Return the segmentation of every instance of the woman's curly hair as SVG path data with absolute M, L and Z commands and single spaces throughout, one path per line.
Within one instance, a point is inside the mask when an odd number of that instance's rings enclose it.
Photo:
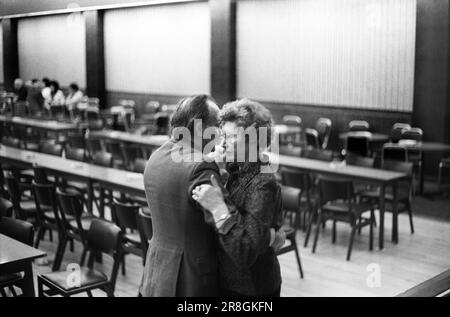
M 246 129 L 251 126 L 252 126 L 257 130 L 258 144 L 260 144 L 260 132 L 259 128 L 266 128 L 267 141 L 266 139 L 268 147 L 271 143 L 271 139 L 272 135 L 271 130 L 273 123 L 271 112 L 261 104 L 255 101 L 248 99 L 241 99 L 225 104 L 219 114 L 219 121 L 222 126 L 226 122 L 234 122 L 238 126 Z

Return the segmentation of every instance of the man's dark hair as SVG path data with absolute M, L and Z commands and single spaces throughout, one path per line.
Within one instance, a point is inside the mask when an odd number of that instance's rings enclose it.
M 50 87 L 50 79 L 46 77 L 45 76 L 42 80 L 42 83 L 43 81 L 45 87 Z
M 77 83 L 74 82 L 70 84 L 69 87 L 75 91 L 78 91 L 79 89 L 79 87 Z
M 179 101 L 177 108 L 173 114 L 170 122 L 172 131 L 174 128 L 184 127 L 188 128 L 192 136 L 194 131 L 194 119 L 202 119 L 204 127 L 209 126 L 212 122 L 214 118 L 211 118 L 208 104 L 208 101 L 215 102 L 210 96 L 206 95 L 195 95 L 188 97 L 184 98 Z

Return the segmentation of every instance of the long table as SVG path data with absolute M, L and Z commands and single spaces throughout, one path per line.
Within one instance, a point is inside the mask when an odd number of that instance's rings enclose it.
M 380 186 L 380 194 L 379 203 L 380 213 L 379 236 L 379 248 L 384 249 L 384 225 L 385 199 L 386 187 L 392 186 L 393 190 L 393 219 L 392 238 L 395 243 L 398 243 L 398 208 L 397 185 L 398 181 L 407 177 L 407 173 L 370 168 L 345 165 L 341 166 L 333 163 L 310 159 L 281 155 L 268 155 L 272 163 L 278 163 L 279 165 L 315 173 L 333 176 L 354 181 L 362 181 Z
M 91 131 L 89 134 L 89 138 L 108 139 L 116 141 L 136 144 L 148 147 L 158 147 L 165 143 L 165 142 L 169 140 L 169 136 L 165 135 L 140 135 L 124 132 L 112 130 L 99 130 L 97 131 Z
M 396 296 L 398 297 L 450 297 L 450 269 L 438 275 L 417 285 L 414 287 Z
M 24 272 L 23 278 L 25 283 L 23 291 L 25 296 L 34 298 L 35 294 L 32 261 L 37 258 L 43 257 L 47 254 L 40 250 L 36 249 L 16 240 L 1 234 L 0 235 L 0 275 L 20 272 Z
M 29 127 L 37 129 L 50 131 L 57 132 L 64 132 L 71 131 L 79 129 L 78 128 L 77 124 L 73 123 L 61 122 L 54 120 L 46 120 L 42 119 L 28 118 L 16 116 L 10 116 L 0 115 L 0 122 Z

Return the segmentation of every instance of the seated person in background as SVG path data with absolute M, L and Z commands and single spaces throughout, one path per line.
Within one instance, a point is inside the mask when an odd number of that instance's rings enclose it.
M 42 83 L 37 79 L 32 79 L 31 81 L 31 85 L 29 88 L 28 93 L 27 100 L 29 104 L 29 108 L 30 114 L 35 115 L 36 115 L 42 112 L 42 110 L 44 102 L 44 98 L 42 95 Z
M 48 78 L 44 77 L 42 80 L 42 83 L 44 87 L 42 89 L 42 96 L 44 100 L 44 106 L 47 108 L 49 108 L 51 101 L 51 94 L 50 81 Z
M 55 106 L 64 105 L 65 103 L 65 98 L 63 93 L 61 89 L 60 88 L 59 83 L 55 80 L 50 81 L 51 97 L 50 106 Z
M 16 78 L 14 82 L 14 92 L 17 96 L 15 97 L 15 101 L 17 101 L 22 102 L 27 100 L 27 96 L 28 92 L 27 88 L 25 85 L 23 80 L 19 78 Z
M 66 98 L 65 103 L 67 107 L 68 110 L 71 111 L 77 107 L 78 103 L 82 100 L 83 96 L 83 92 L 79 89 L 79 86 L 75 83 L 71 83 L 69 86 L 69 93 Z

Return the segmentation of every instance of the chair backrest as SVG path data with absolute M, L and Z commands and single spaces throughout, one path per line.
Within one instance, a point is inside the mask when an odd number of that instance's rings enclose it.
M 148 241 L 152 239 L 153 233 L 152 219 L 150 214 L 144 212 L 143 209 L 140 209 L 137 214 L 137 222 L 139 230 L 141 237 L 141 241 Z
M 300 145 L 301 141 L 301 132 L 297 133 L 287 133 L 280 136 L 280 143 L 285 144 Z M 291 126 L 302 128 L 302 120 L 299 116 L 295 115 L 285 115 L 282 119 L 282 123 L 286 125 Z
M 96 219 L 92 221 L 91 226 L 87 234 L 87 243 L 91 253 L 88 266 L 92 267 L 94 258 L 92 252 L 99 252 L 107 254 L 111 256 L 118 259 L 121 252 L 121 244 L 123 235 L 122 231 L 118 226 L 113 223 L 109 222 L 105 220 Z
M 406 123 L 395 123 L 392 127 L 390 135 L 390 140 L 395 143 L 399 141 L 401 138 L 402 132 L 404 129 L 408 129 L 411 128 L 410 124 Z
M 52 211 L 55 219 L 58 225 L 62 224 L 59 215 L 58 207 L 55 194 L 55 188 L 54 184 L 39 184 L 33 181 L 32 186 L 33 184 L 33 192 L 34 194 L 37 213 L 38 222 L 40 222 L 47 218 L 45 214 L 46 211 Z
M 349 131 L 369 131 L 370 127 L 369 123 L 367 121 L 361 120 L 352 120 L 354 121 L 350 121 L 348 127 L 349 127 Z
M 107 139 L 106 141 L 105 139 L 106 151 L 112 154 L 114 159 L 119 159 L 119 160 L 123 159 L 123 153 L 122 146 L 121 142 L 116 141 Z
M 329 150 L 324 150 L 312 148 L 307 148 L 302 151 L 301 156 L 301 157 L 311 159 L 331 162 L 333 159 L 333 152 Z
M 147 162 L 147 160 L 140 158 L 138 158 L 134 160 L 133 165 L 133 171 L 137 173 L 144 173 Z
M 82 225 L 81 220 L 83 212 L 83 204 L 81 195 L 77 193 L 73 192 L 68 192 L 61 188 L 56 188 L 56 196 L 59 208 L 61 215 L 62 223 L 66 230 L 70 230 L 70 229 L 78 231 L 83 239 L 85 239 L 84 229 Z M 77 226 L 75 227 L 68 221 L 71 219 L 75 218 Z
M 63 150 L 63 146 L 60 144 L 54 144 L 47 141 L 41 141 L 39 145 L 40 152 L 47 154 L 58 156 L 62 156 Z
M 67 136 L 68 138 L 68 145 L 69 145 L 74 148 L 79 148 L 84 149 L 85 147 L 85 140 L 84 133 L 82 132 L 69 132 Z
M 353 198 L 353 183 L 347 180 L 320 175 L 318 178 L 319 184 L 319 193 L 321 205 L 323 205 L 329 202 L 337 200 L 345 200 L 347 201 Z
M 133 170 L 133 166 L 134 162 L 140 155 L 139 150 L 140 150 L 137 146 L 130 144 L 122 144 L 121 147 L 122 156 L 124 161 L 124 163 L 127 169 L 132 170 Z
M 2 144 L 6 145 L 7 146 L 18 148 L 20 148 L 20 140 L 18 138 L 10 137 L 3 137 L 2 140 Z
M 309 128 L 306 128 L 305 131 L 306 142 L 307 146 L 309 146 L 315 148 L 320 148 L 320 145 L 319 134 L 317 130 Z
M 105 167 L 113 167 L 113 155 L 110 153 L 102 151 L 99 151 L 94 154 L 92 158 L 92 162 L 93 164 Z
M 281 186 L 281 192 L 283 209 L 288 211 L 295 212 L 299 211 L 300 205 L 301 189 L 296 188 L 288 186 Z
M 114 210 L 117 222 L 117 223 L 122 230 L 129 229 L 134 230 L 138 229 L 136 217 L 139 211 L 140 206 L 135 204 L 125 203 L 121 202 L 114 198 Z
M 21 197 L 19 185 L 17 180 L 15 176 L 14 176 L 10 173 L 8 173 L 5 178 L 9 194 L 10 194 L 11 200 L 13 204 L 16 218 L 23 219 L 21 220 L 26 220 L 27 216 L 22 210 L 20 205 Z
M 399 183 L 405 187 L 400 186 L 400 191 L 402 188 L 406 188 L 406 192 L 410 195 L 412 190 L 413 180 L 413 163 L 411 162 L 404 162 L 393 160 L 384 160 L 382 164 L 382 169 L 399 172 L 407 174 L 407 178 L 400 181 Z
M 4 198 L 1 198 L 0 196 L 0 218 L 3 217 L 12 217 L 13 209 L 13 203 L 10 201 Z
M 79 161 L 83 162 L 86 158 L 85 154 L 85 150 L 82 148 L 77 148 L 69 146 L 66 146 L 65 152 L 65 156 L 67 159 Z
M 282 181 L 283 185 L 296 188 L 303 190 L 309 190 L 311 185 L 311 181 L 309 173 L 296 169 L 286 167 L 282 166 L 280 170 L 281 171 Z
M 299 116 L 295 115 L 284 115 L 282 119 L 283 124 L 288 125 L 298 126 L 302 124 L 302 120 Z
M 357 166 L 361 167 L 374 168 L 375 160 L 374 158 L 370 157 L 366 157 L 354 154 L 350 152 L 350 153 L 347 154 L 346 159 L 346 164 L 349 165 Z
M 39 184 L 49 184 L 50 182 L 48 178 L 47 173 L 45 168 L 36 164 L 34 164 L 33 167 L 34 181 Z
M 323 149 L 327 148 L 330 136 L 331 135 L 332 123 L 331 119 L 327 118 L 319 118 L 316 123 L 315 128 L 319 134 L 319 138 L 320 144 Z
M 100 139 L 90 137 L 92 138 L 89 138 L 89 136 L 86 140 L 86 148 L 88 152 L 91 156 L 95 153 L 103 150 L 102 143 Z
M 352 153 L 363 156 L 368 156 L 369 154 L 370 147 L 369 146 L 369 138 L 365 136 L 348 136 L 346 140 L 346 152 L 348 153 Z
M 382 154 L 382 161 L 388 160 L 392 160 L 405 162 L 408 161 L 408 150 L 404 147 L 397 144 L 387 143 L 383 145 Z
M 34 245 L 33 244 L 34 234 L 34 228 L 33 224 L 23 220 L 10 218 L 6 217 L 2 217 L 0 220 L 0 233 L 30 246 Z
M 413 127 L 408 129 L 403 129 L 401 135 L 401 139 L 416 140 L 414 141 L 421 142 L 423 139 L 423 129 Z

